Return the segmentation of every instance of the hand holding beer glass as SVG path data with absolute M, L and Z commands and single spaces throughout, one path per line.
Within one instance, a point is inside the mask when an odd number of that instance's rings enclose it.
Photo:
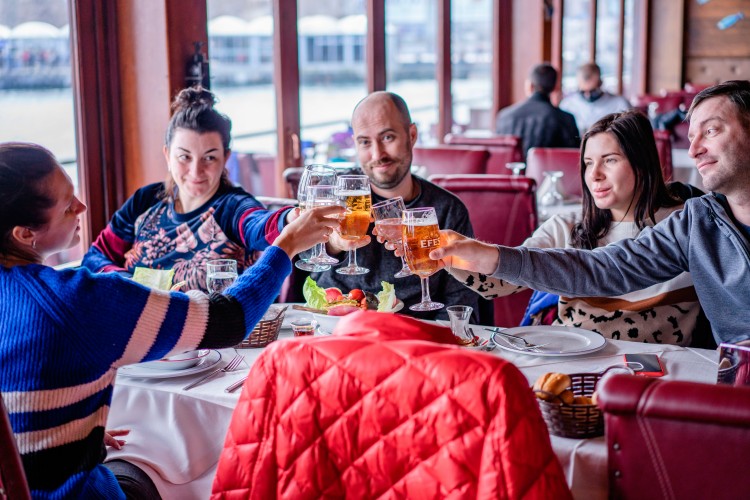
M 346 210 L 340 229 L 340 236 L 346 240 L 357 240 L 366 236 L 368 231 L 371 215 L 371 191 L 368 177 L 364 175 L 347 175 L 336 177 L 336 194 L 340 203 Z M 368 274 L 369 269 L 357 265 L 356 256 L 356 248 L 348 251 L 348 262 L 346 266 L 336 270 L 338 274 L 353 275 Z
M 321 164 L 310 164 L 305 166 L 301 176 L 297 191 L 297 195 L 300 211 L 304 211 L 307 207 L 307 186 L 324 185 L 334 186 L 336 182 L 336 176 L 335 169 L 327 165 Z M 329 270 L 331 266 L 329 263 L 316 263 L 310 261 L 311 256 L 316 255 L 313 249 L 311 253 L 305 252 L 299 256 L 301 258 L 295 262 L 295 266 L 305 271 L 318 272 Z
M 335 186 L 331 185 L 320 185 L 311 185 L 307 187 L 306 194 L 306 208 L 312 208 L 322 206 L 338 205 L 338 199 L 335 192 Z M 325 243 L 318 243 L 314 248 L 312 255 L 307 261 L 315 265 L 338 264 L 339 260 L 329 255 L 326 250 Z
M 407 264 L 413 274 L 418 275 L 421 280 L 422 299 L 420 303 L 410 306 L 409 309 L 415 311 L 429 311 L 443 308 L 444 304 L 432 301 L 430 295 L 428 277 L 438 271 L 438 262 L 429 258 L 429 252 L 440 247 L 440 237 L 437 217 L 434 208 L 430 207 L 406 209 L 403 212 L 403 246 Z
M 386 240 L 384 244 L 390 242 L 399 247 L 403 247 L 402 220 L 402 214 L 406 207 L 401 196 L 383 201 L 373 205 L 372 210 L 378 235 Z M 402 255 L 401 257 L 402 267 L 394 276 L 396 278 L 406 277 L 412 274 Z

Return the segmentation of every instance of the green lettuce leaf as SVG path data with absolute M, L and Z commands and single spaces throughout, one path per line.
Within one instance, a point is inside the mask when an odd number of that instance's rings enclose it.
M 377 311 L 382 312 L 390 312 L 394 308 L 396 301 L 395 286 L 387 282 L 383 281 L 381 282 L 382 290 L 377 294 L 378 302 L 379 300 Z
M 306 301 L 306 305 L 309 307 L 319 309 L 324 309 L 328 305 L 325 289 L 321 288 L 317 284 L 312 278 L 308 276 L 305 281 L 303 287 L 303 295 Z

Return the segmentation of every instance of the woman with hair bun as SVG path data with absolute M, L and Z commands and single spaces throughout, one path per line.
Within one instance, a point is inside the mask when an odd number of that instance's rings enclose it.
M 165 182 L 152 184 L 137 190 L 115 214 L 84 257 L 82 265 L 95 272 L 115 271 L 131 275 L 137 267 L 168 270 L 174 269 L 174 282 L 186 282 L 184 289 L 206 290 L 205 261 L 221 258 L 236 259 L 240 273 L 253 263 L 253 252 L 269 247 L 287 222 L 296 217 L 290 206 L 273 212 L 267 210 L 250 194 L 230 182 L 225 165 L 230 155 L 231 120 L 214 108 L 216 101 L 213 93 L 198 86 L 181 90 L 172 103 L 173 113 L 166 132 L 164 154 L 169 173 Z

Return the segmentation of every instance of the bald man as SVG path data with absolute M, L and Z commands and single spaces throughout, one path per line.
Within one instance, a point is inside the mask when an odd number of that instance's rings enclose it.
M 399 95 L 388 92 L 374 92 L 360 101 L 353 112 L 352 123 L 355 145 L 362 170 L 370 179 L 373 204 L 398 196 L 402 197 L 407 208 L 435 207 L 440 228 L 449 228 L 465 235 L 474 235 L 466 207 L 455 195 L 411 173 L 412 150 L 417 140 L 417 126 L 412 122 L 407 105 Z M 401 260 L 368 235 L 357 241 L 344 240 L 334 233 L 328 244 L 329 252 L 343 261 L 346 257 L 343 251 L 358 247 L 357 264 L 370 270 L 367 274 L 351 276 L 335 273 L 335 267 L 328 271 L 313 274 L 313 278 L 323 287 L 337 287 L 345 293 L 354 288 L 375 292 L 381 290 L 381 280 L 395 284 L 397 297 L 404 301 L 406 306 L 401 313 L 425 319 L 448 318 L 445 309 L 422 313 L 409 311 L 407 307 L 421 301 L 421 287 L 419 278 L 414 275 L 396 279 L 393 275 L 401 269 Z M 467 305 L 474 308 L 472 321 L 478 322 L 479 301 L 476 294 L 464 287 L 445 272 L 439 272 L 429 277 L 431 298 L 446 305 Z

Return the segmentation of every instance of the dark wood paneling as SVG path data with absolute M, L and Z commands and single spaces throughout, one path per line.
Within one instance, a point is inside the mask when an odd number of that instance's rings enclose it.
M 436 75 L 438 87 L 438 102 L 439 114 L 437 136 L 439 143 L 443 143 L 444 136 L 452 131 L 452 106 L 451 83 L 452 74 L 451 51 L 451 0 L 437 0 L 438 7 L 437 12 L 437 54 Z
M 732 57 L 739 57 L 746 58 L 750 57 L 750 21 L 747 17 L 726 30 L 720 30 L 717 26 L 717 22 L 726 16 L 739 12 L 744 12 L 746 16 L 750 16 L 750 3 L 746 0 L 713 0 L 703 5 L 699 5 L 695 2 L 689 1 L 686 14 L 687 20 L 686 24 L 688 36 L 686 43 L 686 54 L 687 58 L 698 57 L 723 58 Z
M 368 21 L 367 44 L 366 52 L 367 58 L 367 85 L 368 93 L 385 90 L 386 86 L 386 57 L 385 16 L 385 0 L 367 0 L 367 11 Z
M 668 2 L 658 1 L 652 1 L 650 7 L 650 33 L 648 65 L 649 69 L 647 93 L 658 93 L 663 90 L 680 90 L 683 85 L 683 47 L 684 25 L 684 3 L 679 1 Z
M 513 67 L 511 54 L 512 36 L 512 18 L 513 0 L 495 0 L 493 8 L 493 98 L 492 117 L 497 116 L 499 110 L 511 104 L 513 91 L 512 80 L 512 71 Z
M 524 83 L 532 67 L 549 59 L 549 48 L 544 46 L 545 34 L 545 23 L 544 14 L 545 6 L 543 0 L 513 0 L 512 17 L 513 26 L 511 47 L 512 61 L 512 81 L 513 85 L 512 102 L 518 102 L 526 99 Z
M 300 119 L 299 86 L 297 11 L 296 2 L 281 0 L 273 0 L 274 31 L 274 78 L 276 97 L 278 150 L 276 176 L 277 196 L 285 196 L 282 174 L 285 168 L 303 165 L 300 150 Z

